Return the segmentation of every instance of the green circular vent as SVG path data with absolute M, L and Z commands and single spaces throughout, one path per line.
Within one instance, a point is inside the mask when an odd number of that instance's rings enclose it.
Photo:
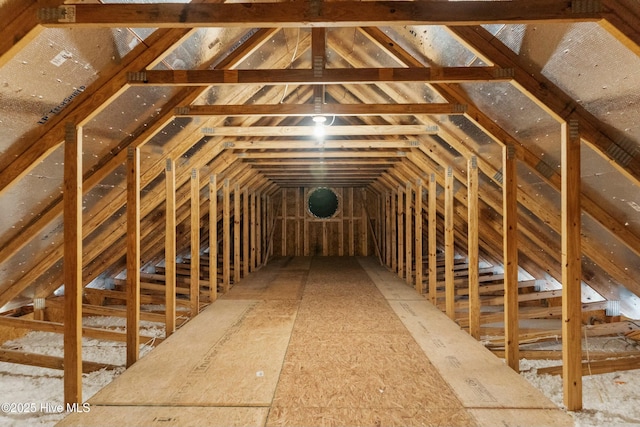
M 314 216 L 318 218 L 325 219 L 330 218 L 335 215 L 338 209 L 338 197 L 331 189 L 322 187 L 316 189 L 309 194 L 308 201 L 308 211 Z

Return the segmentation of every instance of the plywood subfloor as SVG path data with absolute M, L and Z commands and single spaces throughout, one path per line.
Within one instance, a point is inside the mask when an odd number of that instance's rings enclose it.
M 171 426 L 237 425 L 256 426 L 328 426 L 519 425 L 524 416 L 541 421 L 540 425 L 557 426 L 572 425 L 570 417 L 560 411 L 519 377 L 400 280 L 368 258 L 297 257 L 279 259 L 245 279 L 91 399 L 91 412 L 82 414 L 73 414 L 61 421 L 60 426 L 92 425 Z

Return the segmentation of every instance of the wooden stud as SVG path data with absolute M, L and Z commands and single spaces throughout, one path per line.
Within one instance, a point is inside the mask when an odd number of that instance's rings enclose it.
M 581 206 L 580 199 L 581 189 L 580 134 L 577 120 L 570 120 L 569 123 L 562 123 L 562 157 L 561 161 L 562 173 L 561 193 L 562 219 L 562 320 L 563 376 L 564 404 L 569 411 L 582 410 L 581 319 Z
M 352 187 L 348 191 L 348 214 L 349 218 L 348 222 L 349 234 L 349 256 L 355 256 L 355 244 L 356 240 L 355 231 L 354 224 L 355 226 L 354 215 L 354 201 L 355 193 Z
M 368 236 L 367 217 L 366 206 L 367 202 L 366 191 L 363 187 L 362 192 L 362 201 L 361 212 L 360 219 L 361 217 L 360 225 L 361 223 L 360 232 L 361 256 L 369 256 L 368 241 L 369 241 Z
M 397 192 L 395 191 L 391 193 L 391 210 L 390 214 L 391 218 L 391 234 L 392 256 L 392 260 L 391 264 L 392 271 L 397 272 L 397 267 L 398 263 L 397 260 L 398 246 L 397 207 Z
M 194 168 L 191 172 L 190 189 L 190 235 L 191 239 L 190 282 L 190 309 L 192 317 L 199 313 L 200 279 L 200 187 L 200 179 L 199 170 Z
M 287 249 L 287 241 L 288 243 L 287 234 L 287 193 L 288 191 L 286 187 L 281 190 L 282 197 L 281 198 L 281 212 L 282 222 L 281 233 L 282 231 L 281 238 L 281 246 L 282 244 L 281 255 L 286 256 L 288 252 Z
M 249 262 L 252 272 L 256 270 L 257 263 L 256 258 L 257 231 L 257 211 L 256 213 L 257 205 L 257 196 L 255 191 L 252 191 L 250 195 L 250 262 Z
M 140 342 L 139 338 L 140 316 L 140 148 L 129 147 L 127 155 L 127 269 L 127 351 L 126 366 L 130 368 L 139 358 L 139 350 Z
M 234 285 L 240 281 L 241 275 L 241 224 L 241 192 L 239 183 L 234 184 L 234 206 L 233 237 L 234 247 L 233 252 L 234 256 L 233 269 L 233 277 Z
M 430 302 L 435 306 L 437 302 L 437 183 L 435 173 L 431 173 L 429 181 L 428 198 L 428 275 L 429 297 Z
M 230 275 L 231 267 L 231 239 L 230 226 L 231 228 L 230 219 L 230 184 L 228 179 L 223 180 L 223 292 L 225 293 L 229 292 L 231 279 Z
M 411 182 L 406 182 L 405 204 L 405 256 L 405 279 L 407 284 L 411 285 L 413 277 L 412 273 L 413 269 L 412 260 L 413 256 L 412 231 L 413 233 L 412 224 L 412 189 Z
M 455 241 L 454 214 L 454 184 L 455 178 L 453 174 L 453 170 L 450 165 L 446 170 L 445 181 L 444 219 L 445 223 L 444 233 L 445 255 L 445 299 L 446 313 L 451 319 L 455 319 L 455 294 L 454 271 Z
M 165 337 L 170 336 L 176 329 L 176 184 L 175 161 L 172 159 L 167 159 L 165 169 L 165 208 L 166 206 L 165 215 Z
M 63 195 L 64 211 L 64 263 L 63 267 L 65 288 L 64 301 L 65 308 L 64 321 L 64 400 L 65 404 L 82 403 L 82 293 L 83 289 L 82 276 L 82 166 L 82 130 L 71 123 L 67 123 L 66 128 L 64 148 L 64 191 Z
M 249 235 L 250 227 L 249 199 L 250 193 L 246 187 L 242 192 L 242 243 L 242 271 L 243 277 L 248 276 L 250 264 L 250 240 Z
M 261 191 L 259 191 L 256 196 L 256 264 L 254 267 L 256 270 L 262 263 L 262 253 L 263 247 L 262 243 L 263 235 L 263 196 Z
M 386 250 L 385 252 L 386 264 L 388 268 L 392 268 L 392 238 L 391 234 L 392 230 L 391 221 L 392 223 L 391 206 L 391 200 L 394 194 L 387 192 L 385 196 L 384 219 L 385 217 L 385 242 Z
M 517 175 L 515 151 L 513 145 L 503 146 L 503 239 L 505 294 L 504 310 L 505 314 L 505 358 L 508 366 L 519 373 L 519 327 L 518 304 L 518 260 L 517 237 Z
M 422 181 L 419 177 L 416 181 L 414 222 L 415 226 L 414 234 L 415 242 L 414 256 L 415 260 L 415 288 L 418 293 L 422 295 L 424 291 L 423 284 L 423 263 L 422 259 L 423 247 L 423 225 L 422 202 L 422 192 L 423 188 Z
M 344 209 L 341 205 L 339 220 L 338 225 L 338 256 L 344 256 L 344 214 Z M 334 190 L 335 192 L 339 193 L 339 198 L 341 204 L 344 200 L 344 188 L 339 188 Z
M 217 281 L 218 259 L 218 240 L 217 213 L 218 209 L 217 196 L 217 174 L 211 174 L 209 182 L 209 275 L 210 301 L 213 302 L 217 300 Z
M 479 186 L 478 177 L 478 165 L 476 156 L 473 156 L 468 160 L 467 173 L 468 206 L 468 236 L 467 240 L 468 246 L 469 280 L 469 331 L 471 336 L 478 340 L 480 339 L 480 307 L 479 284 L 479 210 L 478 190 Z
M 397 239 L 398 245 L 397 254 L 398 262 L 397 269 L 397 273 L 400 278 L 404 278 L 404 254 L 405 256 L 404 243 L 405 236 L 404 229 L 404 207 L 405 209 L 404 196 L 405 198 L 404 191 L 402 185 L 399 185 L 397 189 L 398 200 L 397 203 Z

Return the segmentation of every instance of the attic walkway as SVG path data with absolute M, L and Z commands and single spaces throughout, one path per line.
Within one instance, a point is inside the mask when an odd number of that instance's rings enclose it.
M 247 278 L 89 400 L 91 412 L 71 415 L 60 422 L 60 426 L 124 425 L 139 426 L 331 425 L 415 425 L 484 426 L 529 424 L 534 418 L 537 426 L 569 426 L 573 424 L 570 416 L 557 409 L 552 403 L 399 279 L 369 258 L 282 258 Z

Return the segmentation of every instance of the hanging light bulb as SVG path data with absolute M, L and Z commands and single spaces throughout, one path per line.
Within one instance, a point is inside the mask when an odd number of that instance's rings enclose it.
M 317 141 L 321 142 L 324 140 L 325 132 L 325 127 L 326 117 L 324 116 L 313 116 L 312 120 L 314 121 L 315 125 L 314 135 L 319 140 Z

